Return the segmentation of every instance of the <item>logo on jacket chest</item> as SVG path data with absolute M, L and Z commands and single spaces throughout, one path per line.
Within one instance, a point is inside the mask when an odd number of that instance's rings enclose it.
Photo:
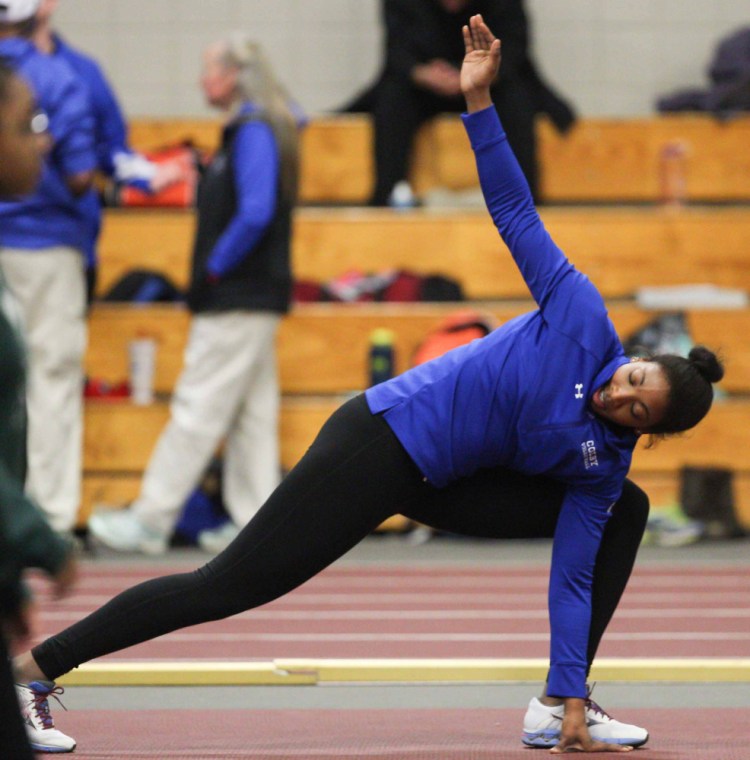
M 592 439 L 581 443 L 581 449 L 585 468 L 586 470 L 599 465 L 595 443 Z
M 584 397 L 583 390 L 583 384 L 581 383 L 576 383 L 575 386 L 575 391 L 574 398 L 577 399 L 581 399 Z

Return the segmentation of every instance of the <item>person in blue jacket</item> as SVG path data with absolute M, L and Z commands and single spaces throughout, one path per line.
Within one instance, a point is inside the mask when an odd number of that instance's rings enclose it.
M 41 0 L 35 19 L 33 42 L 41 52 L 66 62 L 87 87 L 93 122 L 97 170 L 121 185 L 128 185 L 149 193 L 156 193 L 182 177 L 182 172 L 176 163 L 169 162 L 157 165 L 130 147 L 128 140 L 128 127 L 114 92 L 99 64 L 91 57 L 74 48 L 53 29 L 52 18 L 59 0 Z M 101 227 L 102 215 L 99 194 L 93 187 L 80 198 L 79 205 L 87 221 L 89 233 L 85 250 L 88 298 L 92 299 L 95 288 L 98 260 L 96 248 Z
M 492 218 L 527 282 L 539 309 L 509 322 L 488 335 L 374 387 L 343 405 L 325 424 L 309 450 L 228 548 L 195 572 L 151 580 L 127 590 L 89 616 L 19 657 L 16 664 L 23 679 L 54 679 L 82 663 L 182 627 L 229 616 L 272 601 L 319 573 L 394 513 L 455 533 L 506 538 L 554 536 L 549 591 L 551 653 L 549 674 L 544 696 L 532 699 L 524 720 L 523 742 L 561 752 L 573 749 L 589 752 L 626 751 L 648 739 L 646 730 L 613 720 L 588 699 L 586 678 L 602 636 L 626 585 L 647 520 L 648 498 L 627 476 L 633 449 L 641 434 L 659 438 L 693 427 L 708 411 L 723 368 L 711 350 L 696 346 L 687 358 L 668 354 L 634 361 L 627 357 L 608 317 L 602 298 L 586 276 L 577 271 L 547 234 L 491 101 L 489 86 L 500 64 L 500 43 L 477 15 L 463 31 L 466 52 L 460 77 L 468 112 L 463 118 L 475 154 L 483 192 Z
M 44 511 L 53 528 L 60 533 L 72 532 L 81 499 L 82 417 L 83 358 L 86 342 L 86 309 L 84 259 L 88 238 L 88 225 L 79 200 L 90 190 L 96 166 L 92 116 L 86 89 L 67 62 L 40 53 L 31 41 L 39 0 L 7 0 L 0 5 L 0 53 L 30 86 L 38 106 L 48 119 L 51 142 L 40 179 L 31 195 L 0 202 L 0 264 L 7 284 L 21 309 L 28 352 L 28 377 L 27 398 L 29 419 L 27 491 Z

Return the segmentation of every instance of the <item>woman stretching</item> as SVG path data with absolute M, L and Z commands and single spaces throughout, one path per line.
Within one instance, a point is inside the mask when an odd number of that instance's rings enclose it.
M 325 424 L 310 449 L 226 550 L 194 572 L 155 579 L 126 590 L 94 613 L 19 657 L 14 665 L 27 695 L 83 663 L 189 625 L 227 617 L 267 603 L 305 582 L 352 548 L 395 512 L 451 533 L 505 538 L 554 536 L 549 589 L 551 663 L 543 696 L 532 700 L 524 721 L 523 742 L 553 750 L 626 751 L 648 739 L 646 730 L 610 719 L 588 700 L 586 679 L 599 642 L 625 588 L 645 526 L 649 500 L 626 476 L 639 435 L 660 437 L 692 428 L 708 411 L 723 368 L 709 349 L 694 348 L 687 359 L 669 354 L 631 361 L 624 353 L 596 287 L 569 263 L 544 229 L 490 99 L 489 87 L 500 65 L 500 44 L 478 15 L 463 30 L 466 52 L 460 76 L 468 113 L 463 118 L 475 154 L 486 205 L 538 305 L 537 310 L 508 322 L 493 333 L 373 388 L 342 406 Z

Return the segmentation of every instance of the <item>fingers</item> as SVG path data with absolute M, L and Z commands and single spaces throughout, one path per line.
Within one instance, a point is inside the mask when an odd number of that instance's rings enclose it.
M 476 14 L 470 18 L 470 28 L 472 40 L 475 49 L 489 51 L 491 48 L 496 38 L 485 23 L 481 14 Z
M 469 54 L 474 50 L 472 36 L 468 26 L 464 25 L 462 28 L 462 32 L 465 49 L 465 54 Z
M 634 748 L 629 745 L 620 745 L 596 741 L 589 741 L 585 743 L 572 739 L 563 739 L 561 742 L 550 750 L 550 754 L 560 754 L 570 752 L 595 753 L 612 752 L 631 752 Z

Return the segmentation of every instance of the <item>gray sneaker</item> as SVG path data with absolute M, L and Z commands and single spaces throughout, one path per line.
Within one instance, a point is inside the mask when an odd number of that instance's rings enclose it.
M 130 509 L 111 510 L 95 512 L 88 521 L 88 528 L 91 535 L 99 542 L 112 549 L 122 552 L 156 555 L 164 554 L 168 547 L 167 537 L 143 525 Z

